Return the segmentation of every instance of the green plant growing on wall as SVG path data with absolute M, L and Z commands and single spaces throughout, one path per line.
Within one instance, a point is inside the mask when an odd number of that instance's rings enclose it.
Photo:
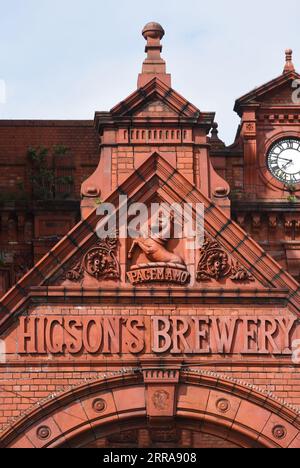
M 292 194 L 290 194 L 287 199 L 290 203 L 296 203 L 298 200 L 297 196 L 296 196 Z
M 298 188 L 294 185 L 289 185 L 285 187 L 289 192 L 289 197 L 288 195 L 287 200 L 291 203 L 296 203 L 298 200 L 298 198 L 295 193 L 297 189 Z
M 53 161 L 57 157 L 66 155 L 69 150 L 68 148 L 62 145 L 53 146 L 52 155 L 48 148 L 43 147 L 35 148 L 29 148 L 27 154 L 29 160 L 31 164 L 31 169 L 30 178 L 32 186 L 33 197 L 38 200 L 52 200 L 56 198 L 56 188 L 59 184 L 72 186 L 73 182 L 73 176 L 57 176 Z M 52 166 L 51 164 L 50 157 L 52 161 Z M 66 192 L 66 197 L 69 195 Z
M 70 150 L 71 149 L 63 145 L 55 145 L 53 148 L 53 154 L 56 156 L 63 156 L 67 154 Z

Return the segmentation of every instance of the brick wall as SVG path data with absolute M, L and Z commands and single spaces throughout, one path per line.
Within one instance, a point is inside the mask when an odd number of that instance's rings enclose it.
M 74 166 L 75 190 L 74 192 L 77 199 L 79 198 L 81 184 L 93 171 L 97 165 L 99 158 L 98 137 L 95 131 L 93 121 L 0 121 L 0 190 L 4 191 L 13 192 L 17 189 L 18 183 L 23 182 L 28 193 L 30 193 L 30 182 L 28 178 L 28 169 L 27 152 L 29 147 L 46 147 L 50 149 L 56 145 L 63 145 L 70 148 L 70 154 L 72 162 Z
M 0 121 L 0 293 L 0 297 L 44 255 L 64 235 L 75 225 L 80 218 L 80 190 L 82 182 L 95 170 L 99 161 L 99 140 L 92 121 Z M 64 187 L 61 183 L 57 188 L 57 195 L 60 201 L 47 201 L 40 204 L 32 195 L 32 184 L 30 178 L 30 163 L 27 156 L 28 148 L 44 147 L 49 149 L 49 162 L 52 166 L 51 151 L 57 145 L 70 149 L 65 156 L 61 156 L 55 160 L 56 176 L 71 176 L 73 182 L 70 186 L 70 191 L 68 199 L 64 199 Z
M 8 361 L 0 366 L 0 424 L 6 424 L 12 417 L 19 416 L 22 411 L 31 407 L 40 400 L 54 393 L 60 392 L 70 385 L 79 385 L 86 379 L 96 379 L 102 374 L 120 369 L 120 356 L 95 356 L 82 352 L 77 356 L 53 355 L 17 355 L 16 350 L 16 344 L 18 340 L 18 327 L 16 323 L 5 338 Z M 265 356 L 233 354 L 229 359 L 225 359 L 224 355 L 211 355 L 183 356 L 182 360 L 192 368 L 198 368 L 215 372 L 222 376 L 228 376 L 247 384 L 255 385 L 261 390 L 267 390 L 286 402 L 300 408 L 300 375 L 297 367 L 293 365 L 291 356 Z M 149 316 L 153 315 L 168 316 L 232 316 L 236 315 L 253 317 L 280 316 L 288 317 L 292 315 L 287 309 L 261 308 L 242 307 L 238 309 L 215 307 L 209 307 L 201 308 L 193 306 L 178 307 L 140 306 L 129 307 L 119 306 L 100 307 L 92 306 L 80 307 L 44 305 L 30 310 L 30 316 L 46 317 L 57 316 L 88 316 L 92 317 L 115 316 Z M 141 359 L 154 359 L 156 355 L 143 353 L 137 356 L 123 354 L 121 367 L 138 367 Z M 151 339 L 147 335 L 146 342 Z M 56 330 L 56 337 L 60 332 Z

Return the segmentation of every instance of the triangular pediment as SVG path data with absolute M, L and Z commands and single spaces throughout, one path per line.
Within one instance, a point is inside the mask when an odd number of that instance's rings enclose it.
M 293 101 L 293 93 L 296 89 L 292 87 L 293 81 L 300 79 L 300 75 L 293 71 L 285 73 L 279 77 L 263 85 L 256 88 L 243 96 L 236 101 L 234 110 L 240 115 L 244 107 L 265 104 L 270 104 L 280 106 L 286 106 L 296 105 Z
M 111 114 L 115 117 L 144 116 L 146 112 L 146 116 L 157 117 L 157 115 L 163 116 L 164 114 L 173 116 L 192 119 L 198 121 L 201 115 L 200 110 L 171 88 L 157 78 L 154 78 L 142 88 L 140 88 L 123 101 L 121 102 L 111 110 Z
M 168 265 L 172 263 L 179 263 L 182 270 L 189 273 L 184 282 L 170 281 L 166 280 L 164 285 L 168 287 L 178 285 L 193 288 L 203 287 L 212 289 L 221 287 L 232 290 L 238 287 L 247 287 L 254 289 L 264 290 L 270 286 L 261 276 L 255 274 L 234 254 L 224 247 L 221 242 L 215 239 L 208 228 L 204 233 L 203 243 L 193 252 L 194 264 L 187 266 L 191 252 L 185 252 L 182 246 L 187 240 L 172 237 L 161 246 L 150 238 L 138 245 L 129 260 L 128 252 L 132 250 L 134 240 L 129 239 L 123 240 L 114 235 L 100 240 L 94 234 L 63 266 L 63 272 L 61 268 L 45 282 L 47 286 L 59 286 L 66 287 L 91 288 L 138 285 L 150 285 L 155 286 L 162 281 L 153 281 L 131 278 L 130 272 L 135 271 L 141 273 L 152 268 L 156 263 Z M 182 203 L 182 200 L 167 198 L 165 182 L 155 175 L 141 189 L 137 197 L 131 200 L 135 203 L 144 203 L 148 209 L 149 219 L 151 215 L 151 207 L 152 203 L 169 205 Z M 122 266 L 126 272 L 125 283 L 121 268 L 121 258 L 127 258 L 127 264 Z M 157 255 L 147 255 L 147 247 L 150 242 L 150 249 L 158 248 Z M 102 268 L 95 267 L 95 262 L 104 263 Z
M 147 102 L 138 109 L 134 114 L 135 117 L 140 118 L 138 117 L 144 118 L 169 117 L 175 117 L 179 114 L 167 104 L 163 100 L 158 97 L 154 97 Z
M 286 272 L 252 239 L 220 209 L 191 184 L 164 159 L 159 154 L 154 154 L 141 166 L 138 172 L 131 175 L 118 190 L 113 193 L 105 200 L 118 208 L 120 193 L 127 195 L 129 203 L 138 202 L 148 203 L 155 199 L 170 203 L 204 204 L 206 242 L 197 252 L 193 260 L 182 256 L 182 251 L 177 244 L 166 246 L 162 262 L 176 266 L 177 270 L 182 270 L 185 281 L 174 284 L 170 276 L 158 286 L 154 280 L 154 284 L 139 284 L 129 281 L 128 273 L 138 268 L 147 268 L 142 259 L 128 261 L 128 243 L 123 251 L 124 241 L 111 242 L 111 238 L 101 242 L 95 233 L 99 220 L 96 210 L 90 214 L 88 218 L 82 221 L 61 241 L 11 290 L 1 299 L 1 323 L 5 322 L 22 310 L 24 306 L 33 296 L 50 301 L 63 295 L 64 299 L 78 298 L 98 301 L 106 297 L 110 300 L 117 295 L 120 301 L 123 296 L 135 301 L 141 295 L 149 299 L 155 288 L 163 301 L 164 293 L 168 299 L 173 295 L 182 299 L 192 298 L 196 300 L 214 297 L 221 301 L 224 298 L 238 303 L 247 297 L 250 302 L 263 295 L 268 301 L 275 297 L 278 303 L 284 299 L 295 311 L 300 312 L 299 284 Z M 103 261 L 105 265 L 98 265 Z
M 293 80 L 285 83 L 275 89 L 272 90 L 257 99 L 258 102 L 265 104 L 269 104 L 281 106 L 281 105 L 286 106 L 284 105 L 290 106 L 296 104 L 293 100 L 293 94 L 295 90 L 292 86 Z

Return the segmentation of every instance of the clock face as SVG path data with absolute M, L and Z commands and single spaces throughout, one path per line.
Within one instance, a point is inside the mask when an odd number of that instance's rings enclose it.
M 269 170 L 276 179 L 288 185 L 292 185 L 300 183 L 300 140 L 295 138 L 287 138 L 276 142 L 269 150 L 267 161 Z

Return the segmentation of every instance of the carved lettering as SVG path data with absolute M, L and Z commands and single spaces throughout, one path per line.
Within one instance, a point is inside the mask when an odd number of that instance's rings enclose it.
M 22 354 L 29 353 L 29 354 L 37 352 L 36 343 L 36 318 L 29 319 L 26 317 L 20 317 L 20 327 L 19 331 L 21 338 L 19 342 L 19 353 Z
M 209 344 L 209 337 L 208 339 L 209 334 L 208 330 L 209 326 L 209 318 L 205 318 L 193 317 L 193 318 L 195 325 L 195 354 L 209 354 L 211 351 Z
M 244 334 L 244 348 L 242 352 L 242 354 L 253 354 L 258 353 L 258 345 L 257 341 L 258 335 L 258 330 L 257 325 L 258 323 L 258 319 L 254 318 L 252 319 L 244 320 L 243 322 Z
M 166 352 L 170 349 L 172 342 L 171 337 L 169 333 L 171 328 L 171 323 L 168 318 L 160 317 L 152 317 L 153 325 L 153 349 L 152 347 L 153 352 L 158 354 Z
M 129 353 L 134 354 L 139 354 L 144 350 L 145 344 L 144 329 L 145 327 L 143 318 L 129 318 L 126 323 L 129 337 L 126 342 L 128 349 Z
M 168 267 L 166 266 L 162 267 L 151 267 L 153 268 L 146 267 L 136 268 L 126 273 L 129 280 L 132 285 L 155 282 L 163 282 L 176 284 L 183 285 L 187 284 L 190 279 L 190 274 L 186 270 L 186 269 L 180 266 L 174 267 Z
M 185 335 L 190 332 L 190 326 L 187 318 L 172 318 L 173 328 L 173 348 L 171 351 L 172 354 L 180 354 L 182 353 L 189 354 L 193 352 L 188 343 Z
M 292 343 L 299 335 L 297 318 L 281 317 L 242 317 L 194 316 L 190 315 L 182 316 L 155 316 L 147 318 L 141 316 L 121 317 L 81 316 L 69 317 L 51 315 L 43 317 L 20 317 L 16 350 L 18 354 L 39 355 L 50 354 L 63 356 L 68 355 L 91 355 L 95 356 L 128 354 L 137 355 L 147 352 L 151 354 L 192 355 L 209 355 L 218 354 L 231 355 L 235 354 L 246 355 L 292 355 Z
M 279 354 L 280 352 L 274 338 L 278 331 L 278 324 L 275 319 L 260 319 L 260 326 L 258 330 L 259 348 L 259 352 L 262 354 L 267 354 L 271 348 L 273 354 Z
M 213 327 L 212 327 L 215 333 L 215 337 L 217 349 L 219 353 L 224 354 L 231 354 L 233 349 L 233 342 L 238 320 L 237 318 L 229 318 L 225 317 L 219 318 L 214 317 L 211 319 Z
M 62 336 L 58 333 L 62 331 L 63 319 L 64 318 L 56 318 L 58 319 L 48 320 L 46 322 L 45 339 L 46 343 L 46 347 L 49 352 L 50 353 L 56 355 L 54 354 L 59 354 L 63 353 L 63 342 L 61 338 Z
M 41 330 L 41 331 L 38 336 L 37 343 L 37 350 L 38 354 L 46 354 L 45 348 L 46 350 L 45 341 L 45 327 L 47 318 L 45 317 L 40 317 L 38 318 L 37 318 L 39 330 Z
M 81 339 L 82 333 L 82 328 L 81 319 L 67 318 L 65 320 L 64 326 L 66 337 L 66 352 L 72 354 L 77 354 L 81 352 L 83 347 L 83 343 Z
M 299 319 L 296 318 L 281 318 L 277 319 L 283 335 L 283 346 L 282 353 L 285 354 L 292 354 L 292 337 L 291 335 L 294 328 Z
M 104 329 L 103 336 L 103 354 L 119 354 L 121 351 L 121 345 L 120 341 L 121 335 L 120 328 L 122 319 L 120 316 L 115 318 L 104 318 L 103 323 L 103 331 Z
M 103 338 L 101 321 L 97 320 L 93 319 L 94 320 L 89 320 L 88 324 L 83 329 L 83 346 L 87 353 L 92 354 L 96 354 L 101 349 L 102 339 Z

